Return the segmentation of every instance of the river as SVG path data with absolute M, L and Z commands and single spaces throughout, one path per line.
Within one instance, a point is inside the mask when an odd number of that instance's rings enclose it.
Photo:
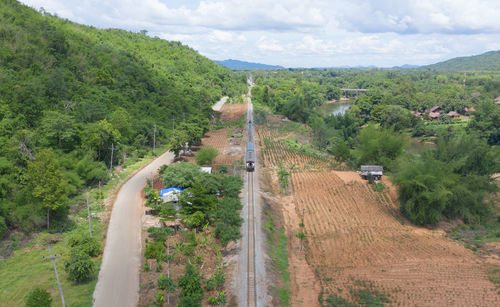
M 345 100 L 343 101 L 336 102 L 330 103 L 326 103 L 319 107 L 319 109 L 323 114 L 328 115 L 344 115 L 347 110 L 351 107 L 352 101 L 353 100 Z

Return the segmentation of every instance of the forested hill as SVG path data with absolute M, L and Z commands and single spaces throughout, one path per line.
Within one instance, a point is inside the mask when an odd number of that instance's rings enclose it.
M 114 146 L 113 166 L 122 163 L 126 156 L 140 156 L 153 147 L 153 126 L 157 125 L 156 140 L 170 143 L 172 149 L 176 150 L 186 142 L 195 143 L 207 127 L 211 111 L 210 106 L 224 95 L 235 96 L 245 91 L 246 78 L 218 65 L 181 43 L 152 38 L 143 33 L 135 33 L 114 29 L 102 30 L 61 19 L 44 12 L 38 12 L 13 0 L 1 0 L 0 5 L 0 238 L 7 228 L 29 230 L 43 226 L 47 211 L 57 219 L 66 214 L 67 198 L 76 195 L 86 187 L 108 179 L 107 170 L 111 161 L 110 146 Z M 175 118 L 175 130 L 172 132 L 172 118 Z
M 480 55 L 465 57 L 460 57 L 454 58 L 449 60 L 426 66 L 424 68 L 439 70 L 443 70 L 478 71 L 500 71 L 500 50 L 498 51 L 492 51 L 484 53 Z

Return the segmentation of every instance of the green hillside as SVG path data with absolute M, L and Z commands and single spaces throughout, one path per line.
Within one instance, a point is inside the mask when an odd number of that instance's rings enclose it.
M 455 58 L 445 61 L 423 67 L 429 69 L 441 70 L 480 71 L 500 71 L 500 50 L 498 51 L 492 51 L 484 53 L 480 55 L 465 57 L 459 57 Z
M 0 4 L 0 238 L 10 230 L 34 231 L 46 227 L 46 213 L 50 211 L 51 228 L 59 229 L 68 213 L 68 199 L 77 195 L 87 187 L 109 179 L 107 170 L 111 161 L 111 146 L 114 146 L 113 165 L 123 164 L 126 157 L 140 157 L 153 147 L 153 126 L 157 125 L 156 140 L 175 149 L 187 142 L 196 142 L 207 128 L 212 106 L 222 95 L 239 96 L 245 89 L 245 77 L 220 66 L 180 43 L 151 38 L 144 33 L 135 33 L 113 29 L 104 30 L 85 26 L 61 19 L 44 12 L 40 13 L 13 0 L 2 0 Z M 45 171 L 54 176 L 48 178 L 42 177 Z M 45 178 L 43 184 L 34 181 L 38 178 Z M 172 118 L 175 118 L 175 131 L 172 131 Z

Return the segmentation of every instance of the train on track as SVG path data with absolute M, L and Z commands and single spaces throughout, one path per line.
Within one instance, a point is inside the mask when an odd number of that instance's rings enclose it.
M 248 121 L 247 130 L 247 135 L 246 156 L 246 168 L 248 172 L 253 172 L 255 169 L 255 147 L 253 141 L 253 124 L 251 120 Z
M 248 172 L 253 172 L 255 168 L 255 152 L 254 143 L 252 142 L 247 142 L 246 149 L 246 168 Z

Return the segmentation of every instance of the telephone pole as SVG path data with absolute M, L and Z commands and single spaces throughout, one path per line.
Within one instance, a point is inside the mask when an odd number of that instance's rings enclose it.
M 86 200 L 88 212 L 88 219 L 89 227 L 90 237 L 92 237 L 91 220 L 90 210 L 89 203 L 88 191 L 87 189 L 86 196 Z
M 59 258 L 63 255 L 52 255 L 51 247 L 49 243 L 48 247 L 50 255 L 50 257 L 43 257 L 43 260 L 46 260 L 51 259 L 52 261 L 56 276 L 56 278 L 59 288 L 59 290 L 61 297 L 63 307 L 66 307 L 62 289 L 58 275 L 57 269 L 55 261 L 56 258 Z
M 175 131 L 175 124 L 174 126 L 175 119 L 176 118 L 172 117 L 172 130 Z
M 154 157 L 156 154 L 156 135 L 157 127 L 155 123 L 154 128 L 153 130 L 154 132 L 153 153 Z
M 110 167 L 110 174 L 112 177 L 112 173 L 113 159 L 113 155 L 115 147 L 114 148 L 114 143 L 112 143 L 111 152 L 112 150 L 111 154 Z

